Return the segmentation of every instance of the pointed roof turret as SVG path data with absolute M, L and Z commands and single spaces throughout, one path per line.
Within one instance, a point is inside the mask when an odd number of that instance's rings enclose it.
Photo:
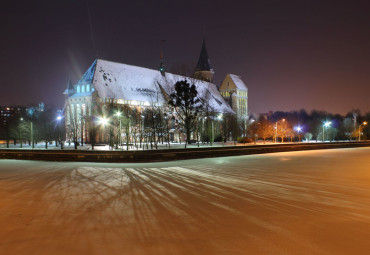
M 209 71 L 213 73 L 215 73 L 214 72 L 211 65 L 209 57 L 207 51 L 206 47 L 205 38 L 203 38 L 202 46 L 200 56 L 196 67 L 196 71 Z
M 72 80 L 69 78 L 67 85 L 67 87 L 65 91 L 64 90 L 63 94 L 68 95 L 68 94 L 72 94 L 74 93 L 74 89 Z
M 165 66 L 163 57 L 163 53 L 162 46 L 165 41 L 166 40 L 161 40 L 160 58 L 160 63 L 159 70 L 163 77 L 164 75 L 165 77 Z
M 92 84 L 94 75 L 95 73 L 96 66 L 98 59 L 95 59 L 95 60 L 91 66 L 89 68 L 78 82 L 77 84 Z
M 68 90 L 72 90 L 73 88 L 73 84 L 71 79 L 69 79 L 67 88 Z

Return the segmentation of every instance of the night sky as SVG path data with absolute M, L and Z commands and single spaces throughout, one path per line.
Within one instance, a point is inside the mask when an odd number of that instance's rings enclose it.
M 215 82 L 218 86 L 227 73 L 240 75 L 249 88 L 249 107 L 251 112 L 259 113 L 282 110 L 316 109 L 343 114 L 357 107 L 364 113 L 370 111 L 370 0 L 348 1 L 266 1 L 262 0 L 248 1 L 150 1 L 68 0 L 36 1 L 6 1 L 0 7 L 0 25 L 1 31 L 0 54 L 0 105 L 28 104 L 42 102 L 63 108 L 64 92 L 69 78 L 76 82 L 97 56 L 103 59 L 155 69 L 159 68 L 160 41 L 164 39 L 164 57 L 169 71 L 175 65 L 195 66 L 199 56 L 203 34 L 205 35 L 209 56 L 215 72 Z

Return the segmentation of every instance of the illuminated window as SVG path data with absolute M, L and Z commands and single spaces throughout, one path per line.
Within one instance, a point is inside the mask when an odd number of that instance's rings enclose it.
M 85 87 L 86 86 L 82 85 L 81 92 L 84 93 L 85 91 Z
M 80 93 L 80 86 L 77 85 L 76 88 L 77 93 Z

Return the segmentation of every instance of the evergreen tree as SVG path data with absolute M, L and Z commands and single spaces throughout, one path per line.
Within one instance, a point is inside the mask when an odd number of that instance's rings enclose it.
M 196 126 L 197 117 L 202 107 L 200 103 L 200 99 L 197 97 L 198 93 L 194 84 L 190 85 L 186 80 L 181 80 L 183 81 L 178 81 L 175 85 L 175 92 L 171 93 L 170 96 L 169 105 L 173 106 L 178 115 L 185 130 L 186 134 L 187 143 L 190 144 L 190 139 L 191 133 Z

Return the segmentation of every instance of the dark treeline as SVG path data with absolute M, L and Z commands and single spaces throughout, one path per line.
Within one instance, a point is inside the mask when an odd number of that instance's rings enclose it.
M 270 139 L 281 141 L 295 141 L 303 139 L 320 141 L 351 140 L 367 139 L 370 135 L 370 130 L 367 125 L 367 123 L 370 119 L 370 112 L 363 114 L 357 109 L 352 110 L 345 115 L 333 114 L 323 111 L 314 110 L 309 113 L 305 110 L 285 112 L 281 111 L 272 112 L 255 116 L 255 121 L 249 125 L 249 135 L 251 138 L 256 137 L 263 140 Z
M 258 140 L 280 142 L 314 141 L 365 140 L 370 137 L 370 127 L 366 124 L 370 119 L 370 112 L 362 114 L 357 108 L 344 115 L 330 113 L 323 111 L 314 110 L 309 113 L 304 110 L 286 112 L 280 111 L 257 115 L 251 115 L 248 119 L 238 120 L 232 115 L 218 119 L 216 115 L 205 112 L 198 116 L 192 129 L 192 140 L 204 143 L 227 141 L 252 142 Z M 31 146 L 41 142 L 46 149 L 52 143 L 62 148 L 64 143 L 84 143 L 79 132 L 81 127 L 77 125 L 74 135 L 66 133 L 64 120 L 60 111 L 53 107 L 41 105 L 30 107 L 0 107 L 1 114 L 0 119 L 0 140 L 4 146 L 9 147 L 11 143 L 20 148 L 24 145 Z M 157 148 L 157 143 L 168 143 L 168 148 L 175 139 L 170 131 L 177 130 L 178 142 L 185 141 L 184 134 L 186 130 L 181 127 L 181 120 L 176 120 L 171 111 L 158 107 L 151 107 L 142 112 L 136 112 L 136 109 L 127 108 L 104 107 L 109 109 L 110 114 L 94 114 L 110 116 L 110 123 L 102 134 L 109 137 L 108 141 L 112 148 L 125 144 L 127 148 L 129 144 L 141 148 L 145 145 L 146 149 Z M 97 131 L 105 129 L 97 123 L 94 130 L 90 130 L 90 136 L 95 137 Z M 96 139 L 89 139 L 85 141 L 94 144 Z M 117 117 L 117 112 L 121 112 L 123 114 Z
M 10 142 L 22 148 L 24 144 L 34 147 L 34 145 L 41 142 L 44 143 L 46 149 L 53 140 L 56 145 L 60 144 L 61 139 L 64 135 L 64 125 L 59 111 L 55 107 L 46 106 L 42 103 L 37 106 L 29 106 L 31 107 L 20 106 L 0 107 L 1 114 L 0 119 L 1 123 L 0 128 L 0 140 L 6 143 L 6 147 L 9 147 Z

